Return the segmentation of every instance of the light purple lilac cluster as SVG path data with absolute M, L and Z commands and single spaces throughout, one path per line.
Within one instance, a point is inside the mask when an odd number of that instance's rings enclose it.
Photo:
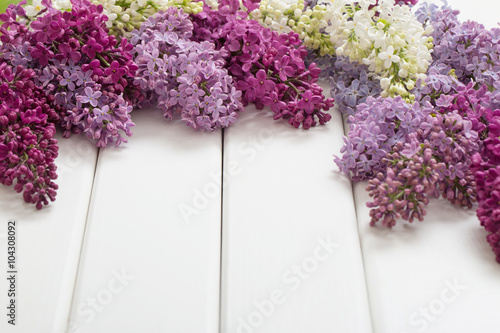
M 16 192 L 23 193 L 24 200 L 29 203 L 33 203 L 39 209 L 55 199 L 58 185 L 53 182 L 57 177 L 54 161 L 58 154 L 57 140 L 54 139 L 55 125 L 48 120 L 57 116 L 55 110 L 50 106 L 51 102 L 40 87 L 34 83 L 35 71 L 31 69 L 27 69 L 22 65 L 13 66 L 7 61 L 0 59 L 0 183 L 9 186 L 13 185 Z
M 416 131 L 426 116 L 417 103 L 413 105 L 407 103 L 398 95 L 394 98 L 378 98 L 368 97 L 364 103 L 358 105 L 357 112 L 349 117 L 350 127 L 349 133 L 344 139 L 344 144 L 340 151 L 342 157 L 335 157 L 335 162 L 342 172 L 349 174 L 354 181 L 366 180 L 385 170 L 385 165 L 382 161 L 398 141 L 403 141 L 410 134 Z
M 202 12 L 191 17 L 194 25 L 194 40 L 214 42 L 218 49 L 223 50 L 227 62 L 226 66 L 236 82 L 236 87 L 243 92 L 242 100 L 244 105 L 254 102 L 258 110 L 268 105 L 274 113 L 274 119 L 287 119 L 292 126 L 307 129 L 318 124 L 323 125 L 331 119 L 331 115 L 324 112 L 329 110 L 333 105 L 333 99 L 324 97 L 322 88 L 316 83 L 321 71 L 314 63 L 306 66 L 304 62 L 307 51 L 295 32 L 280 34 L 267 28 L 262 27 L 257 21 L 245 19 L 247 14 L 239 10 L 239 0 L 221 0 L 217 11 L 205 5 Z M 258 5 L 248 0 L 244 5 L 250 11 Z
M 480 84 L 488 84 L 492 89 L 495 83 L 500 77 L 500 69 L 499 65 L 500 61 L 500 28 L 487 29 L 481 24 L 474 21 L 460 22 L 457 16 L 460 12 L 451 8 L 445 3 L 440 9 L 437 5 L 424 3 L 416 12 L 417 19 L 424 24 L 431 24 L 434 30 L 432 36 L 434 39 L 434 50 L 433 54 L 434 66 L 442 64 L 450 66 L 453 70 L 458 80 L 466 85 L 471 79 Z
M 485 138 L 483 148 L 480 153 L 476 153 L 473 157 L 473 164 L 471 169 L 474 173 L 477 186 L 477 195 L 479 206 L 477 210 L 477 215 L 482 225 L 488 233 L 487 240 L 496 256 L 496 260 L 500 263 L 500 110 L 490 111 L 485 114 L 488 124 L 488 136 Z
M 242 93 L 234 87 L 233 79 L 225 68 L 224 52 L 215 50 L 215 45 L 209 41 L 197 42 L 189 40 L 193 33 L 193 26 L 187 14 L 183 13 L 181 9 L 171 7 L 164 12 L 160 12 L 149 18 L 139 29 L 132 32 L 132 43 L 135 47 L 135 59 L 138 69 L 134 83 L 140 86 L 145 95 L 144 104 L 156 100 L 166 119 L 172 119 L 175 113 L 180 113 L 184 122 L 189 126 L 197 130 L 210 131 L 222 127 L 227 127 L 236 121 L 239 112 L 243 110 L 243 106 L 240 100 Z
M 3 22 L 0 51 L 1 57 L 16 66 L 21 65 L 34 69 L 37 73 L 35 83 L 43 88 L 48 97 L 52 101 L 59 116 L 57 122 L 64 130 L 64 137 L 81 133 L 96 141 L 96 146 L 103 147 L 113 142 L 117 145 L 126 141 L 121 134 L 130 136 L 133 123 L 130 118 L 131 104 L 124 98 L 124 91 L 128 88 L 128 94 L 133 94 L 133 89 L 129 85 L 137 67 L 132 61 L 131 46 L 124 38 L 119 45 L 114 36 L 110 36 L 105 25 L 107 17 L 102 14 L 104 7 L 94 5 L 86 0 L 72 0 L 73 11 L 62 12 L 53 8 L 49 0 L 45 0 L 41 3 L 47 8 L 30 22 L 22 6 L 12 4 L 0 18 Z M 20 24 L 19 21 L 27 21 L 28 25 Z

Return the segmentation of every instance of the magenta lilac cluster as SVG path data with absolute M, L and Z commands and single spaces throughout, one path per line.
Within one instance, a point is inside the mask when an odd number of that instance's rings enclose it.
M 13 66 L 24 65 L 37 71 L 36 84 L 42 87 L 49 98 L 54 100 L 54 104 L 59 117 L 57 122 L 64 130 L 64 136 L 68 137 L 72 133 L 82 133 L 96 141 L 96 146 L 103 147 L 113 142 L 117 145 L 125 141 L 123 134 L 130 136 L 133 123 L 130 117 L 131 105 L 125 99 L 123 94 L 135 72 L 136 66 L 132 61 L 131 46 L 124 38 L 119 45 L 114 36 L 109 35 L 105 23 L 107 17 L 102 14 L 103 10 L 102 5 L 96 6 L 85 0 L 72 0 L 73 10 L 64 12 L 52 8 L 50 1 L 42 1 L 46 9 L 30 22 L 22 6 L 11 6 L 0 18 L 3 22 L 2 29 L 4 33 L 1 38 L 0 52 L 5 60 L 11 62 Z M 20 25 L 19 20 L 28 20 L 29 25 Z
M 491 246 L 496 256 L 496 260 L 500 263 L 500 110 L 496 110 L 485 114 L 488 121 L 488 135 L 484 141 L 483 148 L 480 153 L 476 153 L 473 157 L 473 164 L 471 169 L 474 173 L 477 187 L 477 195 L 479 206 L 477 210 L 477 215 L 481 224 L 485 228 L 488 233 L 487 240 Z
M 215 45 L 209 41 L 197 42 L 189 40 L 193 34 L 193 25 L 186 14 L 180 9 L 170 7 L 167 11 L 158 13 L 151 17 L 141 26 L 140 30 L 133 32 L 132 43 L 135 47 L 135 62 L 138 66 L 135 82 L 145 94 L 143 103 L 148 104 L 156 100 L 166 119 L 172 119 L 175 114 L 181 114 L 182 120 L 189 126 L 199 130 L 210 131 L 220 127 L 227 127 L 236 121 L 239 111 L 243 111 L 243 106 L 240 101 L 241 93 L 234 85 L 233 80 L 225 68 L 224 51 L 215 50 Z
M 56 112 L 51 106 L 51 99 L 45 95 L 44 91 L 34 83 L 36 72 L 21 65 L 13 66 L 4 60 L 0 59 L 0 183 L 9 186 L 13 185 L 16 192 L 23 193 L 24 200 L 29 203 L 33 203 L 39 209 L 55 199 L 58 185 L 53 182 L 57 178 L 55 160 L 58 155 L 58 146 L 54 136 L 56 130 L 54 124 L 48 120 L 56 118 Z
M 324 112 L 329 110 L 333 105 L 333 98 L 325 98 L 321 87 L 316 83 L 321 71 L 314 62 L 307 67 L 304 62 L 307 52 L 295 31 L 287 34 L 279 34 L 261 26 L 257 21 L 245 19 L 246 13 L 239 10 L 239 0 L 221 0 L 218 11 L 212 10 L 206 4 L 202 12 L 192 17 L 193 23 L 195 28 L 194 39 L 198 41 L 211 41 L 221 50 L 225 51 L 226 66 L 236 82 L 236 87 L 243 92 L 242 100 L 244 105 L 255 103 L 257 109 L 261 109 L 268 105 L 274 113 L 274 119 L 287 119 L 292 126 L 307 129 L 318 124 L 323 125 L 331 119 L 331 115 Z M 244 5 L 251 11 L 257 4 L 250 1 Z

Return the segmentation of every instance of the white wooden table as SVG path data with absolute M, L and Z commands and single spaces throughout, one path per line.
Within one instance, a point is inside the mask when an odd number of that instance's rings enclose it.
M 496 263 L 474 212 L 458 209 L 439 201 L 432 203 L 425 221 L 416 225 L 400 224 L 393 230 L 369 227 L 366 184 L 351 185 L 350 181 L 338 172 L 331 156 L 341 148 L 344 128 L 340 114 L 333 109 L 333 119 L 328 125 L 307 131 L 294 129 L 284 122 L 273 121 L 270 113 L 249 107 L 236 124 L 227 130 L 208 134 L 194 132 L 180 121 L 166 122 L 156 110 L 134 111 L 134 135 L 124 147 L 97 150 L 85 138 L 60 139 L 61 148 L 58 160 L 60 188 L 57 201 L 41 212 L 28 205 L 10 188 L 0 187 L 0 267 L 6 272 L 6 225 L 9 218 L 18 220 L 18 314 L 16 327 L 8 326 L 5 314 L 1 314 L 0 333 L 107 333 L 111 332 L 226 333 L 314 333 L 493 332 L 500 323 L 500 266 Z M 500 4 L 488 0 L 468 1 L 449 0 L 450 4 L 462 11 L 461 19 L 477 19 L 491 28 L 496 24 Z M 0 280 L 0 304 L 6 304 L 7 281 L 3 276 Z

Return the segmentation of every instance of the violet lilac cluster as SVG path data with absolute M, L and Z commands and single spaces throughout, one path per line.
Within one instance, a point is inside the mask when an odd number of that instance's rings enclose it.
M 398 96 L 394 98 L 378 98 L 368 97 L 364 103 L 358 105 L 357 112 L 349 117 L 350 127 L 347 137 L 344 137 L 344 144 L 340 151 L 342 157 L 335 156 L 335 162 L 342 172 L 349 174 L 354 181 L 359 181 L 368 179 L 383 171 L 385 167 L 382 161 L 398 141 L 402 141 L 410 134 L 416 131 L 425 116 L 418 104 L 411 105 L 405 102 L 402 97 Z
M 175 114 L 181 114 L 182 120 L 189 126 L 197 130 L 212 131 L 217 128 L 227 127 L 236 121 L 239 111 L 243 111 L 243 106 L 240 101 L 241 91 L 237 90 L 233 82 L 233 78 L 224 67 L 225 62 L 222 51 L 215 50 L 215 45 L 208 41 L 197 42 L 189 40 L 193 33 L 193 25 L 186 14 L 180 9 L 171 7 L 164 12 L 160 12 L 149 18 L 139 29 L 132 32 L 132 43 L 135 47 L 135 62 L 138 66 L 135 82 L 145 94 L 144 104 L 156 100 L 166 119 L 172 119 Z
M 450 66 L 458 80 L 466 85 L 471 79 L 480 84 L 488 84 L 489 87 L 498 89 L 500 86 L 495 86 L 495 82 L 499 80 L 500 76 L 500 28 L 487 29 L 480 23 L 473 21 L 459 22 L 458 17 L 459 11 L 453 9 L 445 4 L 441 8 L 434 4 L 429 4 L 425 3 L 416 12 L 417 18 L 424 24 L 432 25 L 434 31 L 432 35 L 434 42 L 434 50 L 433 54 L 434 66 L 442 64 Z

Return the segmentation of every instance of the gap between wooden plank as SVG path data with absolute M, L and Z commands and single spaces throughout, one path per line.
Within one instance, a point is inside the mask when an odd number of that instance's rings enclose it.
M 224 195 L 223 197 L 224 189 L 224 138 L 225 131 L 224 128 L 221 131 L 221 192 L 221 203 L 220 236 L 220 249 L 219 278 L 219 312 L 218 321 L 219 319 L 218 328 L 218 332 L 222 333 L 222 303 L 223 271 L 223 235 L 224 217 L 223 213 L 224 203 Z
M 94 174 L 92 180 L 92 184 L 89 198 L 87 208 L 87 213 L 85 219 L 85 224 L 83 233 L 81 238 L 80 247 L 80 253 L 78 259 L 77 265 L 77 269 L 73 285 L 73 289 L 71 297 L 71 301 L 69 310 L 66 321 L 66 327 L 65 332 L 68 333 L 70 323 L 70 319 L 73 312 L 74 302 L 75 293 L 81 266 L 80 263 L 82 257 L 84 242 L 87 230 L 88 221 L 89 217 L 90 207 L 92 201 L 96 176 L 97 172 L 98 164 L 101 148 L 98 148 L 97 153 L 94 170 Z
M 361 255 L 362 264 L 365 284 L 370 322 L 373 332 L 375 332 L 375 328 L 373 318 L 373 314 L 371 304 L 371 299 L 370 292 L 368 284 L 368 279 L 363 248 L 359 226 L 358 210 L 356 203 L 356 196 L 355 192 L 354 183 L 350 179 L 351 187 L 352 197 L 354 208 L 356 221 L 356 225 L 358 236 Z M 350 125 L 347 122 L 348 115 L 342 114 L 342 124 L 345 137 L 348 135 Z M 336 107 L 335 109 L 336 112 L 340 112 Z

